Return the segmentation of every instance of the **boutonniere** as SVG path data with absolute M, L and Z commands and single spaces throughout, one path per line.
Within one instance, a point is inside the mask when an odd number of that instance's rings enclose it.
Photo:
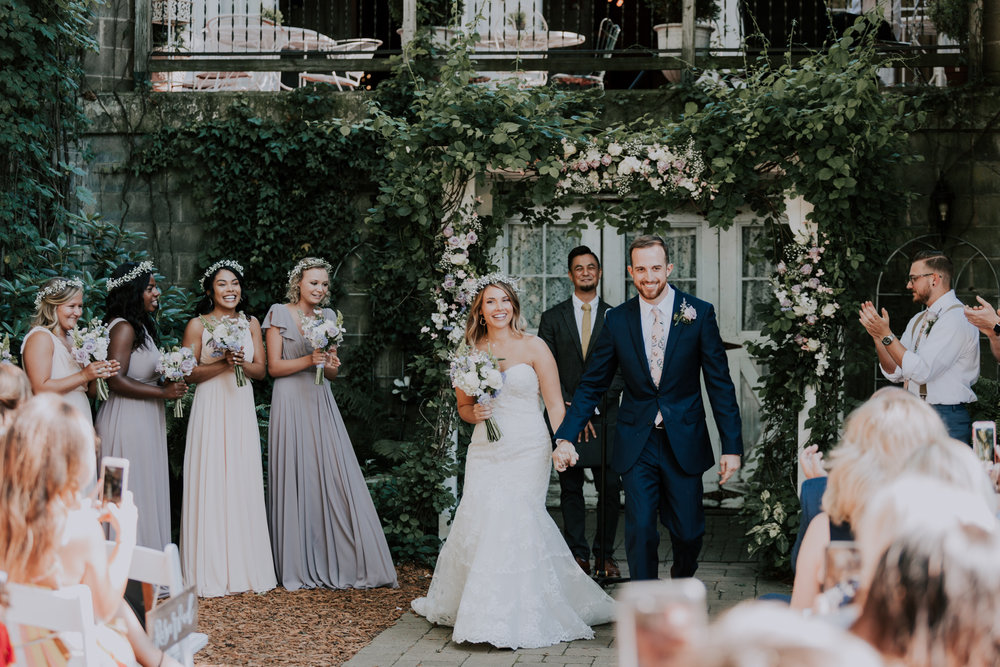
M 938 321 L 939 313 L 935 312 L 929 312 L 925 320 L 924 331 L 924 337 L 928 336 L 934 324 Z
M 695 308 L 686 302 L 686 299 L 682 299 L 682 302 L 677 313 L 674 314 L 673 321 L 674 324 L 690 324 L 697 318 L 697 314 Z

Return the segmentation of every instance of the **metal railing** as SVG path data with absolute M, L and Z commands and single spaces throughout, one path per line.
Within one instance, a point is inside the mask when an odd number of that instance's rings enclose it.
M 867 0 L 716 0 L 717 16 L 704 22 L 695 16 L 709 0 L 659 0 L 654 11 L 645 0 L 466 0 L 459 16 L 451 16 L 452 25 L 478 34 L 472 59 L 485 82 L 516 77 L 523 86 L 556 81 L 550 73 L 569 73 L 565 80 L 619 87 L 660 85 L 666 79 L 678 80 L 683 69 L 743 70 L 748 57 L 789 51 L 802 55 L 819 50 L 851 25 Z M 322 81 L 343 90 L 369 87 L 392 67 L 389 56 L 401 54 L 416 25 L 415 0 L 393 0 L 136 0 L 135 60 L 139 74 L 150 73 L 155 90 L 282 90 Z M 953 41 L 937 33 L 922 8 L 925 0 L 894 0 L 877 35 L 882 54 L 897 61 L 882 77 L 887 84 L 920 82 L 943 83 L 945 68 L 957 66 L 968 54 Z M 459 28 L 439 26 L 433 30 L 438 43 L 447 43 Z M 612 44 L 600 31 L 610 24 L 617 27 Z M 678 24 L 666 24 L 665 17 L 671 11 Z M 601 71 L 599 79 L 585 75 Z

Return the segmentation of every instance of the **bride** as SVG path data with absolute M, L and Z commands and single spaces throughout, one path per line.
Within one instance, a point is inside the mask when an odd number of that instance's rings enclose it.
M 464 489 L 452 528 L 438 559 L 427 596 L 412 601 L 412 609 L 432 622 L 452 626 L 454 642 L 486 642 L 497 647 L 534 648 L 595 636 L 590 626 L 611 622 L 614 601 L 578 567 L 562 536 L 545 507 L 552 452 L 551 441 L 538 400 L 540 391 L 554 429 L 565 415 L 556 364 L 544 341 L 520 330 L 520 308 L 513 278 L 492 274 L 481 279 L 467 319 L 465 334 L 468 344 L 492 353 L 501 363 L 505 383 L 491 406 L 483 405 L 456 388 L 459 415 L 465 421 L 476 425 L 468 448 Z M 492 415 L 504 434 L 500 441 L 489 443 L 483 422 Z

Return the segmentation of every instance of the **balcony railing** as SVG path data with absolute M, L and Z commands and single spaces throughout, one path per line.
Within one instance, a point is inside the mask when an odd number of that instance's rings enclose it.
M 852 24 L 868 0 L 717 0 L 718 16 L 704 23 L 694 16 L 705 0 L 670 0 L 680 4 L 680 23 L 668 24 L 642 0 L 465 0 L 461 16 L 452 17 L 452 24 L 479 34 L 472 56 L 483 84 L 512 79 L 524 86 L 547 84 L 600 85 L 610 88 L 659 86 L 666 79 L 678 81 L 684 69 L 742 71 L 747 59 L 763 53 L 803 55 L 820 49 Z M 136 69 L 151 74 L 154 90 L 285 90 L 308 84 L 326 83 L 344 90 L 370 87 L 392 67 L 389 57 L 402 53 L 416 26 L 415 0 L 391 0 L 136 0 Z M 921 8 L 926 0 L 894 0 L 877 35 L 881 53 L 893 60 L 881 77 L 886 84 L 943 83 L 945 69 L 967 62 L 968 50 L 938 33 Z M 443 44 L 453 37 L 455 28 L 435 27 L 436 39 Z

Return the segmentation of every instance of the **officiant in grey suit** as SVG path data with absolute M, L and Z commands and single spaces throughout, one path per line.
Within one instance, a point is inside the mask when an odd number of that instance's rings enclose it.
M 611 460 L 618 400 L 622 387 L 619 381 L 608 390 L 606 406 L 591 418 L 576 446 L 581 461 L 559 474 L 561 507 L 566 541 L 578 564 L 587 574 L 591 572 L 590 557 L 593 552 L 595 570 L 610 577 L 621 576 L 617 564 L 612 556 L 619 514 L 620 476 L 608 466 L 601 468 L 601 451 L 604 434 L 608 439 L 607 462 Z M 557 364 L 563 397 L 568 407 L 582 375 L 589 353 L 603 325 L 605 313 L 611 307 L 597 295 L 601 273 L 600 260 L 588 246 L 579 246 L 570 251 L 568 258 L 569 278 L 574 287 L 573 296 L 542 313 L 537 335 L 548 344 Z M 585 525 L 584 468 L 591 469 L 597 491 L 598 501 L 597 518 L 604 517 L 603 548 L 601 543 L 602 531 L 597 527 L 592 545 L 588 545 Z

